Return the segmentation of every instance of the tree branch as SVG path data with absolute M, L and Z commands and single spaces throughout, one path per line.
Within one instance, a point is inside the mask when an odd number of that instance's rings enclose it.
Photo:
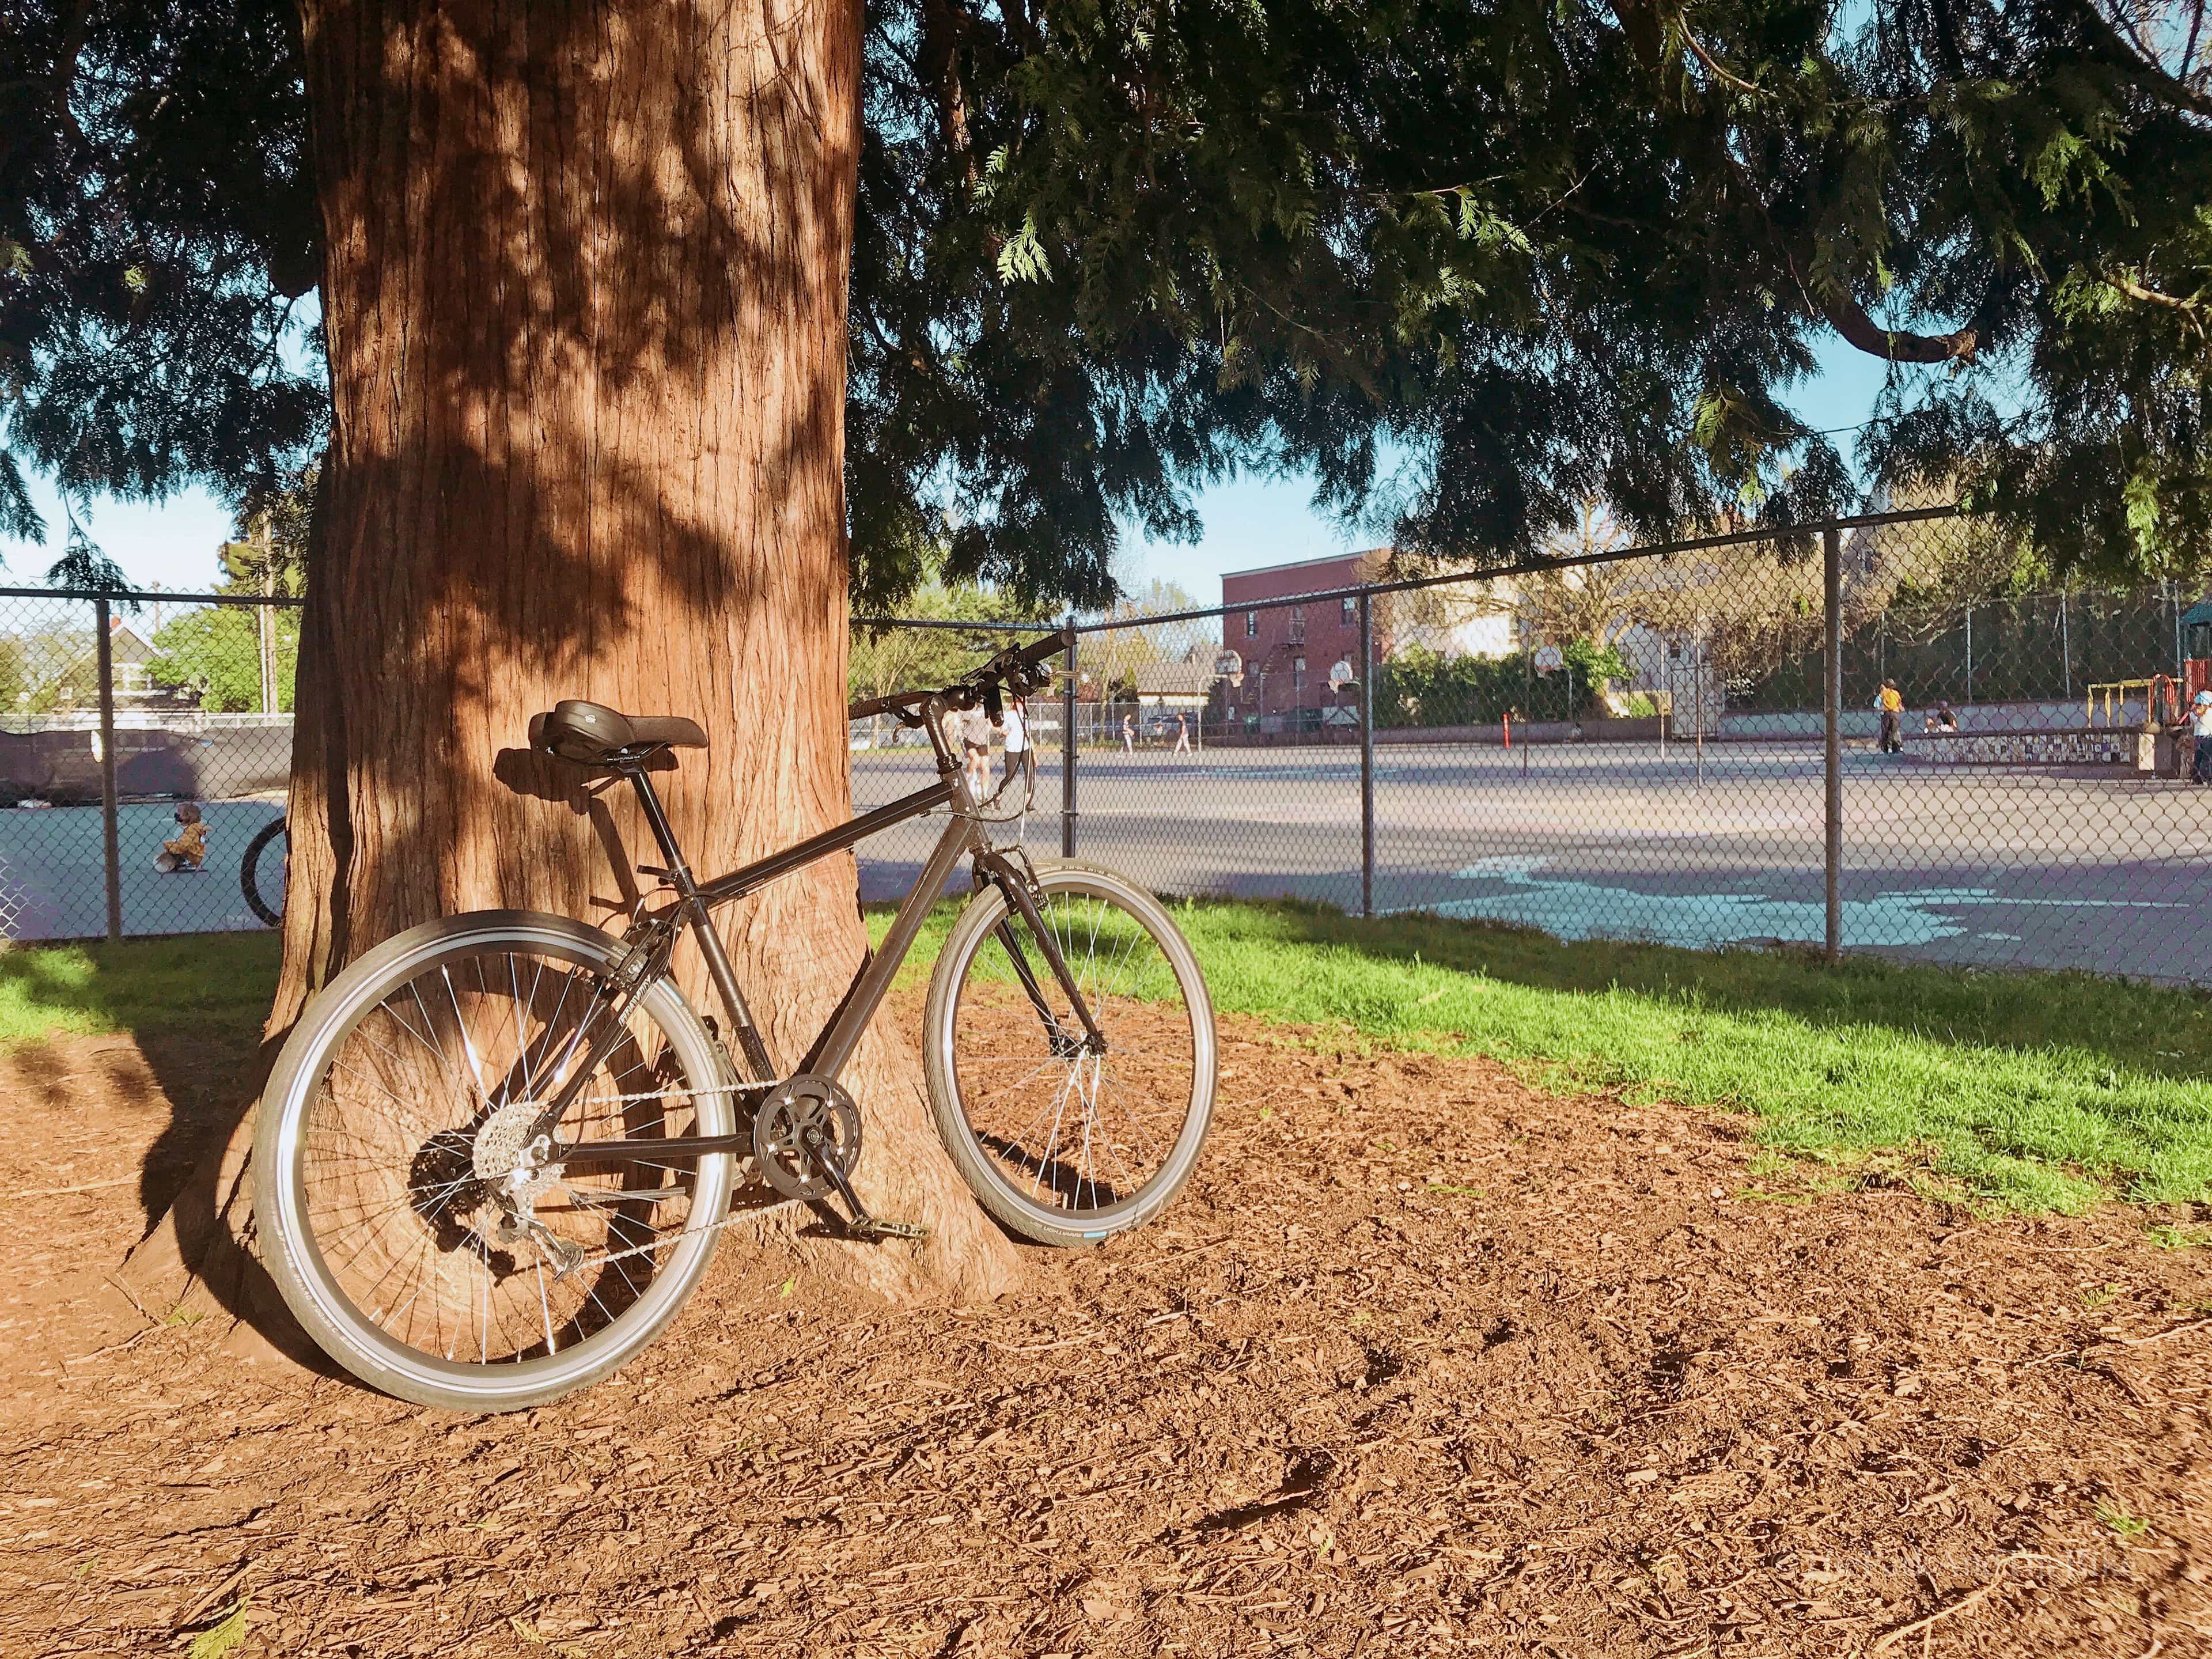
M 2118 66 L 2132 80 L 2192 113 L 2212 118 L 2212 100 L 2167 72 L 2161 65 L 2143 55 L 2124 39 L 2105 15 L 2097 0 L 2075 0 L 2075 8 L 2099 43 L 2118 60 Z
M 1887 330 L 1879 325 L 1856 301 L 1845 295 L 1818 300 L 1808 293 L 1808 301 L 1848 343 L 1865 353 L 1890 362 L 1912 363 L 1972 362 L 1978 349 L 1978 331 L 1971 326 L 1937 335 Z
M 1758 88 L 1725 69 L 1708 52 L 1690 28 L 1686 13 L 1677 16 L 1676 24 L 1684 42 L 1711 76 L 1726 84 L 1749 94 L 1756 94 Z
M 949 153 L 962 162 L 971 191 L 976 181 L 976 168 L 970 148 L 964 89 L 958 69 L 957 36 L 966 18 L 957 12 L 953 0 L 927 0 L 923 9 L 923 26 L 916 66 L 921 80 L 935 93 L 941 133 Z
M 2198 313 L 2203 308 L 2203 301 L 2199 296 L 2180 297 L 2148 288 L 2126 275 L 2100 270 L 2097 274 L 2099 280 L 2128 297 L 2143 302 L 2191 314 Z

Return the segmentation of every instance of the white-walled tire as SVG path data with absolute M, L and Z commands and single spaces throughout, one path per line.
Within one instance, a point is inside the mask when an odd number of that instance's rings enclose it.
M 563 1170 L 532 1199 L 539 1234 L 507 1237 L 477 1152 L 513 1139 L 611 1024 L 613 1002 L 597 994 L 623 948 L 605 933 L 570 920 L 517 910 L 449 917 L 404 933 L 351 964 L 313 1000 L 283 1048 L 263 1097 L 254 1152 L 256 1212 L 269 1270 L 299 1322 L 331 1358 L 371 1386 L 420 1404 L 478 1413 L 531 1407 L 600 1379 L 643 1349 L 674 1316 L 707 1267 L 738 1162 L 732 1154 L 635 1159 Z M 732 1133 L 735 1113 L 726 1058 L 679 989 L 665 980 L 649 986 L 622 1023 L 625 1034 L 556 1129 L 565 1142 Z
M 951 929 L 932 975 L 924 1027 L 930 1103 L 941 1139 L 978 1201 L 1008 1230 L 1035 1242 L 1067 1248 L 1090 1244 L 1146 1223 L 1172 1199 L 1195 1166 L 1211 1118 L 1216 1081 L 1216 1034 L 1209 996 L 1196 957 L 1164 907 L 1139 885 L 1110 869 L 1067 861 L 1037 861 L 1042 911 L 1108 1045 L 1102 1054 L 1085 1047 L 1071 1005 L 1019 915 L 995 887 L 980 891 Z M 1007 945 L 1010 934 L 1030 969 L 1025 982 Z

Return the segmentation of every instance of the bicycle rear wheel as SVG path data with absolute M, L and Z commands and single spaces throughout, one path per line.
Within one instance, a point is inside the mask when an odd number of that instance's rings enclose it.
M 264 826 L 249 842 L 240 862 L 241 892 L 249 908 L 267 927 L 281 926 L 289 869 L 288 818 L 281 816 Z
M 315 1000 L 284 1047 L 264 1095 L 256 1146 L 256 1199 L 272 1274 L 296 1316 L 331 1357 L 371 1385 L 422 1404 L 483 1412 L 532 1407 L 600 1378 L 638 1352 L 672 1318 L 707 1267 L 733 1182 L 733 1154 L 656 1156 L 653 1143 L 673 1136 L 729 1134 L 735 1115 L 726 1062 L 705 1026 L 671 981 L 651 984 L 617 1023 L 614 964 L 622 947 L 604 933 L 564 919 L 513 911 L 447 918 L 398 937 L 346 969 Z M 536 1168 L 524 1146 L 532 1122 L 608 1032 L 617 1039 L 554 1131 L 562 1142 L 628 1140 L 637 1151 L 619 1161 Z
M 996 887 L 980 892 L 952 928 L 932 978 L 926 1023 L 926 1056 L 933 1111 L 942 1140 L 979 1201 L 1007 1228 L 1033 1241 L 1065 1247 L 1091 1243 L 1146 1222 L 1173 1197 L 1195 1165 L 1210 1120 L 1216 1079 L 1216 1035 L 1211 1003 L 1195 957 L 1162 905 L 1133 881 L 1096 866 L 1039 861 L 1040 918 L 1054 939 L 1106 1044 L 1103 1053 L 1092 1048 L 1036 936 Z

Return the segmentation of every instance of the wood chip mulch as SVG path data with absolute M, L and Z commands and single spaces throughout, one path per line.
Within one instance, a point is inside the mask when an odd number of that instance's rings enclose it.
M 218 1318 L 172 1324 L 98 1287 L 148 1221 L 137 1184 L 111 1180 L 205 1121 L 204 1101 L 164 1113 L 164 1070 L 98 1038 L 21 1053 L 6 1062 L 8 1164 L 27 1188 L 80 1188 L 18 1206 L 18 1262 L 0 1332 L 0 1655 L 157 1654 L 246 1607 L 244 1655 L 319 1656 L 1280 1655 L 2174 1655 L 2212 1652 L 2206 1388 L 2212 1383 L 2212 1249 L 2160 1248 L 2137 1209 L 2078 1218 L 1983 1218 L 1898 1187 L 1835 1192 L 1747 1171 L 1747 1121 L 1711 1111 L 1538 1093 L 1493 1063 L 1349 1052 L 1325 1037 L 1238 1020 L 1224 1026 L 1224 1104 L 1201 1171 L 1162 1223 L 1091 1255 L 1036 1257 L 1030 1288 L 986 1309 L 832 1307 L 732 1249 L 668 1338 L 611 1383 L 524 1417 L 468 1420 L 414 1409 L 270 1357 L 243 1358 Z

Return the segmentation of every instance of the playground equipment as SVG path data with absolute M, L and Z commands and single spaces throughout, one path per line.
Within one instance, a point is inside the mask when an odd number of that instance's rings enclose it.
M 2154 732 L 2160 724 L 2179 724 L 2194 688 L 2185 688 L 2171 675 L 2161 673 L 2146 678 L 2091 684 L 2087 688 L 2087 723 L 2092 727 L 2121 724 L 2126 706 L 2139 694 L 2144 701 L 2144 715 L 2137 729 Z M 2161 722 L 2161 702 L 2166 711 Z

